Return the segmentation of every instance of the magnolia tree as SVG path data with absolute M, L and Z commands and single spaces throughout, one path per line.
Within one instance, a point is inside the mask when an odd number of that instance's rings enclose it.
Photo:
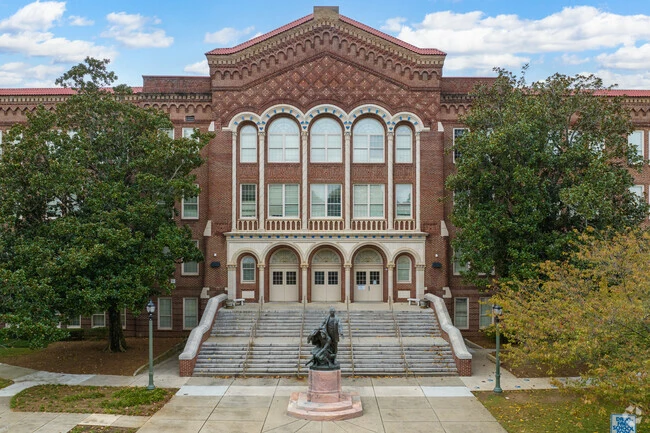
M 600 399 L 620 402 L 624 407 L 632 403 L 650 410 L 650 236 L 649 232 L 632 231 L 614 236 L 611 240 L 585 234 L 579 237 L 576 251 L 563 261 L 547 261 L 538 266 L 539 277 L 523 281 L 513 280 L 502 285 L 500 293 L 492 300 L 504 307 L 503 323 L 506 333 L 514 343 L 508 346 L 508 358 L 514 363 L 524 362 L 546 366 L 547 374 L 556 375 L 558 371 L 579 366 L 583 367 L 582 380 L 570 384 L 589 399 Z
M 110 351 L 124 351 L 126 347 L 122 330 L 121 314 L 125 309 L 140 312 L 151 295 L 169 293 L 176 264 L 182 260 L 201 260 L 201 255 L 193 243 L 190 231 L 176 223 L 174 206 L 183 197 L 198 195 L 193 171 L 203 163 L 199 152 L 212 136 L 197 131 L 192 138 L 171 139 L 164 130 L 173 127 L 168 116 L 156 110 L 141 108 L 134 103 L 130 88 L 123 86 L 107 89 L 117 77 L 105 68 L 108 62 L 89 58 L 63 75 L 56 83 L 77 91 L 51 111 L 41 107 L 29 114 L 26 123 L 14 126 L 5 136 L 0 164 L 0 321 L 10 325 L 1 330 L 5 335 L 28 339 L 35 345 L 42 345 L 62 336 L 58 326 L 76 317 L 104 311 L 108 313 L 109 347 Z

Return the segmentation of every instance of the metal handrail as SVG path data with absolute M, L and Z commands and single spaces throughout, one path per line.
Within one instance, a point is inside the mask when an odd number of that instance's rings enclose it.
M 304 331 L 306 311 L 306 303 L 303 303 L 302 317 L 301 324 L 300 333 L 300 337 L 298 349 L 297 375 L 299 378 L 301 371 L 301 356 L 303 343 Z
M 406 356 L 400 328 L 396 319 L 394 310 L 391 310 L 392 317 L 393 319 L 396 332 L 400 346 L 403 360 L 404 362 L 404 367 L 406 375 L 413 375 L 413 374 L 410 370 Z
M 350 343 L 351 368 L 351 375 L 355 377 L 354 356 L 354 351 L 351 328 L 352 328 L 351 320 L 350 316 L 349 303 L 346 303 L 347 318 L 348 326 L 348 336 Z
M 250 335 L 248 345 L 246 356 L 243 364 L 242 371 L 242 376 L 246 376 L 246 371 L 248 368 L 251 356 L 252 356 L 252 349 L 254 344 L 254 340 L 256 337 L 256 331 L 259 320 L 261 316 L 262 305 L 261 302 L 258 308 L 256 317 L 254 317 Z

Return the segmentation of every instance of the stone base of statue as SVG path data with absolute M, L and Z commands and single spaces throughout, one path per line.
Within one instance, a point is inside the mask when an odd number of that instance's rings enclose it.
M 343 420 L 362 416 L 362 405 L 359 395 L 352 393 L 343 393 L 341 387 L 341 369 L 319 369 L 315 367 L 309 370 L 308 385 L 308 392 L 292 392 L 288 407 L 288 415 L 298 418 L 317 421 L 328 421 Z

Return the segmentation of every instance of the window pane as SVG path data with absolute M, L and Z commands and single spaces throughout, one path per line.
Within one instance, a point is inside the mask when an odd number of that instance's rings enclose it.
M 286 271 L 286 284 L 289 285 L 296 285 L 297 279 L 297 273 L 292 271 L 288 271 L 287 273 Z
M 384 130 L 381 124 L 376 119 L 366 118 L 357 122 L 353 129 L 353 162 L 384 162 Z
M 396 184 L 396 216 L 399 218 L 411 218 L 411 184 Z
M 250 257 L 246 257 L 242 259 L 242 282 L 255 282 L 255 262 L 254 258 Z
M 242 162 L 257 162 L 257 132 L 255 128 L 251 125 L 247 125 L 242 128 L 240 135 L 240 153 L 241 151 L 240 160 Z
M 312 184 L 311 187 L 311 217 L 325 217 L 325 192 L 326 186 L 321 184 Z
M 274 285 L 282 285 L 283 283 L 283 273 L 281 272 L 273 272 L 272 279 Z
M 628 143 L 633 146 L 636 150 L 639 156 L 643 156 L 644 155 L 643 148 L 643 131 L 634 131 L 633 133 L 628 136 Z
M 328 208 L 327 215 L 331 217 L 341 217 L 341 185 L 328 185 Z
M 256 184 L 241 184 L 241 217 L 245 218 L 248 217 L 256 217 Z
M 331 285 L 338 285 L 338 272 L 334 271 L 332 272 L 328 272 L 328 284 Z
M 454 321 L 454 325 L 460 329 L 464 329 L 468 328 L 468 298 L 455 298 Z
M 182 217 L 185 218 L 198 218 L 198 196 L 196 197 L 183 198 L 183 202 Z
M 198 323 L 198 300 L 195 298 L 184 298 L 184 328 L 188 329 L 196 327 Z
M 397 282 L 410 282 L 411 260 L 407 257 L 400 257 L 397 262 Z
M 366 272 L 356 272 L 356 284 L 359 285 L 365 285 L 366 283 Z
M 375 284 L 379 284 L 380 280 L 380 272 L 376 271 L 371 271 L 369 272 L 370 276 L 370 284 L 377 285 Z
M 158 301 L 158 327 L 161 328 L 172 329 L 172 303 L 170 298 L 159 298 Z
M 479 327 L 484 328 L 492 324 L 492 306 L 489 302 L 491 298 L 480 298 L 479 309 Z
M 314 274 L 314 284 L 317 285 L 321 285 L 325 284 L 325 272 L 323 271 L 316 271 Z

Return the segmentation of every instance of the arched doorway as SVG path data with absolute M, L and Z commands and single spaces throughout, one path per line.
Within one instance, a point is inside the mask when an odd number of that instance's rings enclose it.
M 372 249 L 364 249 L 355 255 L 354 264 L 354 302 L 375 301 L 383 301 L 383 260 L 380 254 L 376 251 Z
M 341 278 L 340 271 L 341 267 L 339 255 L 329 249 L 323 249 L 315 254 L 312 261 L 312 286 L 311 298 L 312 302 L 341 302 Z
M 288 249 L 282 249 L 277 251 L 271 256 L 270 263 L 270 285 L 269 302 L 296 302 L 299 300 L 298 279 L 299 260 L 295 253 Z

